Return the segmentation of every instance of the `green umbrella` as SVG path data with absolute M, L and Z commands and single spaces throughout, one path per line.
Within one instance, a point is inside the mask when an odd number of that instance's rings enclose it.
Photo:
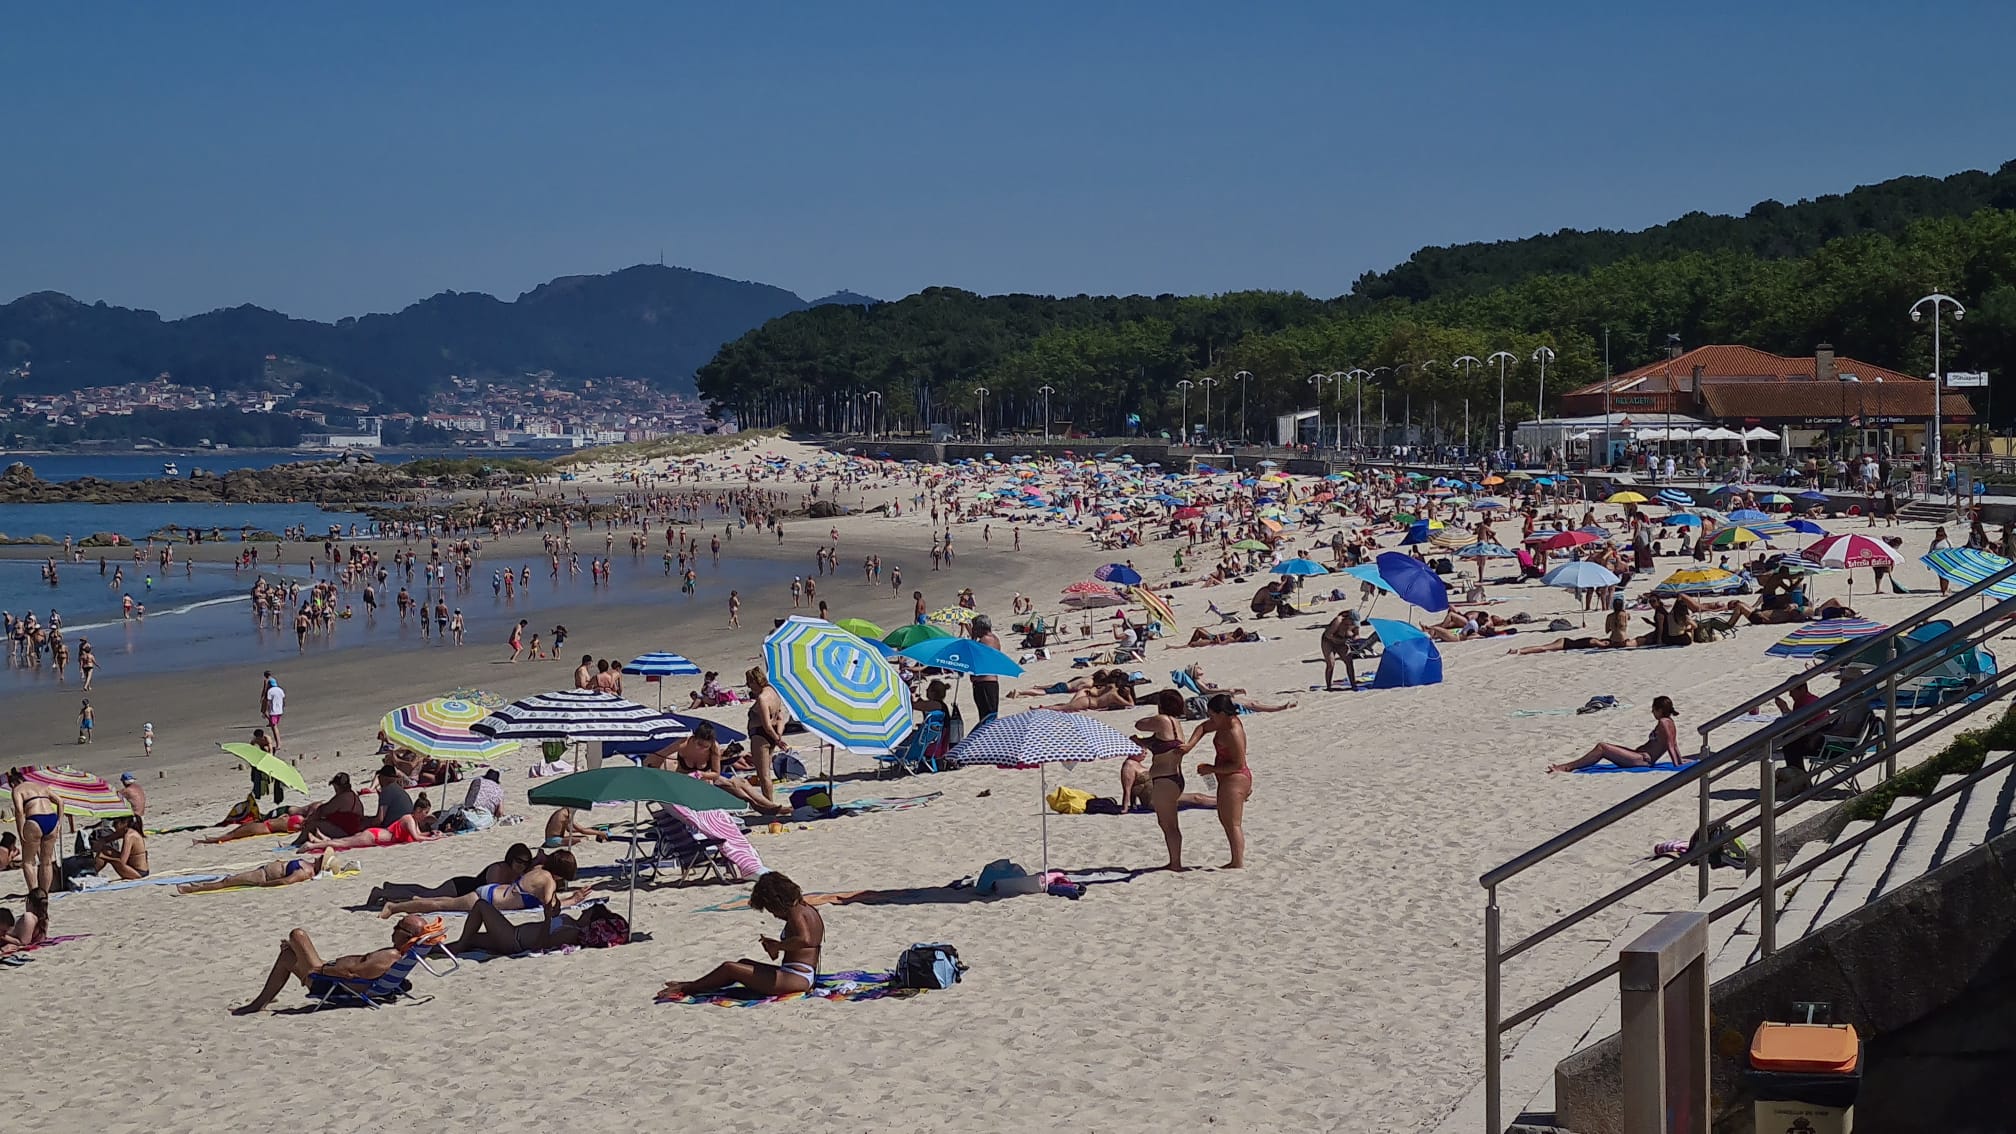
M 228 743 L 220 745 L 222 750 L 243 760 L 253 768 L 287 787 L 292 788 L 305 795 L 311 791 L 299 771 L 276 754 L 266 751 L 248 743 Z
M 639 821 L 638 804 L 649 801 L 683 805 L 696 811 L 739 809 L 743 803 L 722 789 L 685 775 L 639 765 L 601 767 L 554 778 L 531 789 L 527 800 L 534 805 L 565 807 L 591 807 L 597 803 L 630 801 L 633 805 L 630 860 L 631 880 L 628 917 L 634 926 L 634 905 L 638 858 L 636 829 Z
M 1259 541 L 1250 539 L 1244 539 L 1230 545 L 1232 550 L 1247 551 L 1261 551 L 1268 550 L 1268 545 Z
M 883 642 L 900 651 L 923 641 L 939 638 L 947 638 L 955 636 L 940 628 L 927 624 L 911 624 L 898 627 L 882 638 Z
M 864 639 L 880 640 L 887 632 L 872 622 L 856 618 L 839 619 L 835 623 L 839 628 Z

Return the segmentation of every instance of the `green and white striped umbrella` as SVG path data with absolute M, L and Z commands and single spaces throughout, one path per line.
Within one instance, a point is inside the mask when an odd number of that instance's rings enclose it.
M 824 620 L 793 615 L 764 640 L 765 674 L 788 708 L 806 727 L 841 748 L 858 753 L 890 752 L 912 726 L 910 699 L 893 665 L 860 638 Z

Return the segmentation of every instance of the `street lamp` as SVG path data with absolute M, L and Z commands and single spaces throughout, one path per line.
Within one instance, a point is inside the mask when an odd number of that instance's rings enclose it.
M 1179 420 L 1178 443 L 1184 443 L 1187 439 L 1188 430 L 1187 413 L 1187 392 L 1194 384 L 1190 379 L 1181 379 L 1176 384 L 1181 394 L 1181 416 Z
M 1465 426 L 1463 443 L 1466 449 L 1469 442 L 1469 413 L 1467 389 L 1474 372 L 1474 368 L 1482 364 L 1482 360 L 1467 354 L 1452 360 L 1452 366 L 1460 367 L 1463 371 L 1466 394 L 1465 399 Z
M 1517 363 L 1516 357 L 1506 350 L 1500 350 L 1487 357 L 1486 363 L 1496 361 L 1499 367 L 1498 428 L 1497 448 L 1502 454 L 1506 449 L 1505 390 L 1505 367 L 1507 362 Z
M 1327 376 L 1320 372 L 1309 376 L 1308 381 L 1314 392 L 1314 401 L 1317 425 L 1316 430 L 1316 444 L 1320 447 L 1322 439 L 1321 434 L 1322 426 L 1321 407 L 1321 387 Z
M 1383 384 L 1380 388 L 1379 434 L 1379 449 L 1384 450 L 1387 444 L 1387 422 L 1385 406 L 1386 394 Z M 1385 366 L 1377 366 L 1371 369 L 1371 375 L 1375 378 L 1379 373 L 1394 374 L 1393 368 Z
M 1550 347 L 1542 346 L 1533 353 L 1532 358 L 1540 364 L 1538 395 L 1536 399 L 1536 420 L 1544 418 L 1544 409 L 1545 375 L 1547 364 L 1557 356 Z
M 1941 369 L 1941 332 L 1939 316 L 1942 303 L 1951 307 L 1953 321 L 1957 323 L 1963 319 L 1966 310 L 1959 301 L 1942 293 L 1934 293 L 1917 300 L 1909 310 L 1914 323 L 1923 321 L 1923 309 L 1930 304 L 1932 318 L 1934 360 L 1932 378 L 1934 384 L 1933 397 L 1932 431 L 1929 441 L 1930 465 L 1928 471 L 1928 490 L 1935 482 L 1943 483 L 1943 471 L 1940 397 L 1943 380 Z
M 1036 392 L 1044 396 L 1044 439 L 1047 444 L 1050 440 L 1051 397 L 1055 389 L 1047 384 L 1038 388 Z
M 1205 404 L 1203 417 L 1204 435 L 1208 438 L 1212 436 L 1211 415 L 1211 390 L 1219 381 L 1213 376 L 1207 375 L 1200 380 L 1204 393 Z
M 1335 448 L 1340 451 L 1344 450 L 1343 409 L 1340 396 L 1337 411 L 1336 427 L 1334 435 L 1335 441 Z M 1344 371 L 1333 371 L 1326 376 L 1333 384 L 1333 393 L 1335 386 L 1340 385 L 1349 375 Z
M 1354 451 L 1362 448 L 1362 390 L 1364 381 L 1373 377 L 1373 372 L 1360 368 L 1354 368 L 1345 375 L 1353 380 L 1354 390 L 1354 426 L 1352 434 L 1352 447 Z
M 978 408 L 976 422 L 976 430 L 978 442 L 985 443 L 984 417 L 985 399 L 990 392 L 985 386 L 974 387 L 974 391 L 978 398 Z
M 869 439 L 873 440 L 876 435 L 876 427 L 878 423 L 880 404 L 883 396 L 880 391 L 871 390 L 859 395 L 860 398 L 870 400 L 874 408 L 870 410 L 867 432 Z
M 1246 428 L 1246 397 L 1247 385 L 1254 376 L 1249 372 L 1242 370 L 1235 373 L 1234 380 L 1238 381 L 1241 387 L 1240 418 L 1240 441 L 1243 446 L 1248 440 Z

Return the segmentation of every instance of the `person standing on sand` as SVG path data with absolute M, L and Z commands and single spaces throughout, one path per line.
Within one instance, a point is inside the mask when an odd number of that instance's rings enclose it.
M 47 785 L 27 781 L 22 770 L 15 768 L 7 772 L 7 781 L 11 789 L 11 801 L 21 845 L 20 864 L 28 889 L 53 890 L 58 877 L 57 862 L 61 854 L 61 841 L 57 834 L 62 812 L 61 802 Z
M 262 713 L 270 730 L 274 749 L 277 753 L 281 740 L 280 722 L 284 711 L 285 691 L 268 670 L 262 695 Z
M 728 626 L 732 629 L 741 627 L 739 616 L 741 605 L 741 601 L 739 597 L 739 591 L 731 589 L 728 599 Z
M 922 591 L 913 591 L 913 622 L 921 626 L 927 622 L 927 607 Z
M 970 682 L 977 715 L 976 724 L 998 714 L 1000 699 L 1000 682 L 998 676 L 974 673 Z M 984 616 L 978 616 L 970 623 L 969 634 L 972 639 L 998 651 L 1002 646 L 991 625 L 991 620 Z
M 511 651 L 508 662 L 513 663 L 517 662 L 524 651 L 524 641 L 523 636 L 530 619 L 520 619 L 513 628 L 507 641 Z
M 94 674 L 98 663 L 88 638 L 80 637 L 78 663 L 82 680 L 81 691 L 91 691 Z
M 767 800 L 774 802 L 772 759 L 775 753 L 791 751 L 791 745 L 784 739 L 783 730 L 786 720 L 786 711 L 781 698 L 770 684 L 761 667 L 750 667 L 745 673 L 745 682 L 752 696 L 747 718 L 750 750 L 762 796 Z
M 1181 749 L 1185 755 L 1208 733 L 1214 736 L 1214 761 L 1197 765 L 1198 773 L 1216 778 L 1216 808 L 1230 848 L 1230 860 L 1220 869 L 1241 869 L 1244 864 L 1245 837 L 1243 831 L 1243 810 L 1252 793 L 1253 778 L 1247 758 L 1247 740 L 1237 706 L 1229 695 L 1221 693 L 1212 696 L 1207 703 L 1207 717 Z

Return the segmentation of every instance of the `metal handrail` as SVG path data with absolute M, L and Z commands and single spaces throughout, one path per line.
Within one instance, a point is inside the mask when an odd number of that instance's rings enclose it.
M 1907 619 L 1700 726 L 1704 752 L 1692 765 L 1484 873 L 1479 881 L 1486 890 L 1486 1111 L 1493 1134 L 1501 1130 L 1500 1051 L 1503 1034 L 1616 973 L 1615 964 L 1581 979 L 1506 1018 L 1502 1013 L 1502 965 L 1506 962 L 1691 864 L 1700 872 L 1701 898 L 1709 893 L 1710 856 L 1718 846 L 1754 829 L 1759 831 L 1758 884 L 1750 898 L 1762 907 L 1761 943 L 1766 955 L 1776 950 L 1776 890 L 1811 871 L 1807 864 L 1781 878 L 1776 875 L 1776 824 L 1779 814 L 1813 798 L 1824 787 L 1813 784 L 1781 805 L 1776 799 L 1774 756 L 1783 743 L 1806 735 L 1834 710 L 1866 698 L 1880 689 L 1886 692 L 1885 726 L 1875 747 L 1827 782 L 1838 785 L 1881 760 L 1894 775 L 1896 753 L 1972 714 L 2003 693 L 2011 672 L 2000 672 L 1974 685 L 1974 696 L 1934 705 L 1902 736 L 1896 726 L 1895 684 L 1977 645 L 2005 626 L 2007 615 L 1998 607 L 1987 608 L 1932 640 L 1901 651 L 1894 645 L 1906 632 L 2016 576 L 2014 563 L 1979 582 L 1944 598 Z M 1700 846 L 1539 929 L 1507 949 L 1500 949 L 1501 915 L 1497 887 L 1547 859 L 1682 789 L 1698 787 L 1700 832 L 1712 827 L 1709 785 L 1754 762 L 1760 769 L 1758 796 L 1725 815 L 1724 823 L 1757 809 L 1754 816 L 1712 844 Z M 1707 733 L 1820 674 L 1843 670 L 1887 641 L 1890 657 L 1835 689 L 1716 751 L 1707 751 Z M 1718 918 L 1745 903 L 1732 903 L 1714 912 Z M 1923 811 L 1920 806 L 1901 814 L 1904 819 Z M 1968 783 L 1989 773 L 1977 770 Z

